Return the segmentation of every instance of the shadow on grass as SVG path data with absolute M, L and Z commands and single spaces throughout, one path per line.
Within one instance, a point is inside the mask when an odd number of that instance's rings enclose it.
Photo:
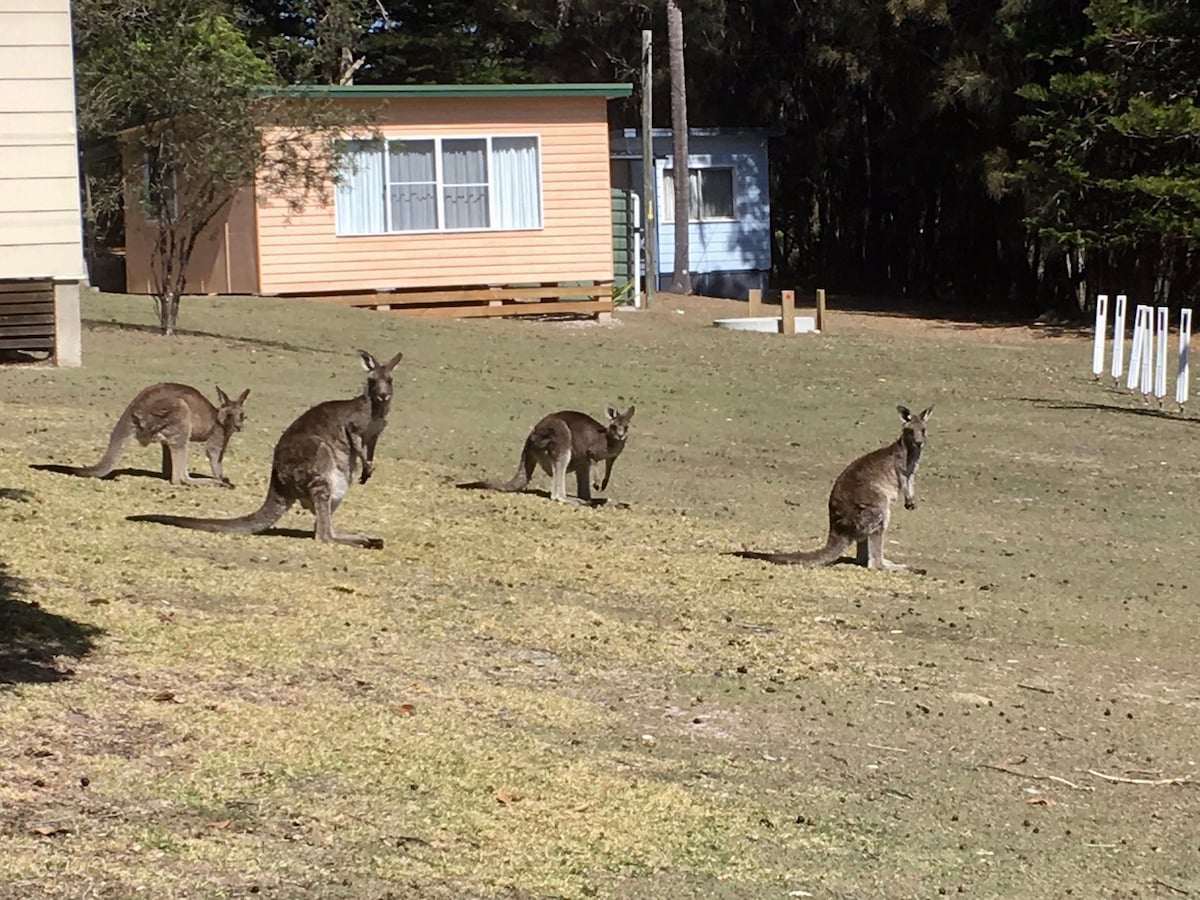
M 235 344 L 244 344 L 292 352 L 307 352 L 334 355 L 342 355 L 341 351 L 324 347 L 320 348 L 294 344 L 290 342 L 264 339 L 192 329 L 179 328 L 174 332 L 178 336 L 212 338 Z M 92 330 L 112 330 L 144 333 L 161 336 L 162 332 L 157 326 L 111 320 L 89 319 L 82 319 L 83 325 Z
M 615 508 L 629 508 L 631 504 L 602 497 L 593 497 L 588 503 L 581 502 L 577 505 L 593 507 L 611 506 Z M 488 486 L 485 482 L 479 481 L 456 483 L 454 487 L 464 490 L 487 490 L 496 491 L 496 489 Z M 517 491 L 502 491 L 502 493 L 517 493 L 537 496 L 546 499 L 552 499 L 549 490 L 528 487 Z
M 151 478 L 159 480 L 165 480 L 161 471 L 136 468 L 115 469 L 98 480 L 113 480 L 121 476 Z M 44 471 L 76 477 L 95 477 L 93 476 L 85 475 L 79 470 L 83 467 L 70 466 L 63 464 L 30 464 L 29 468 L 40 471 Z
M 1173 421 L 1195 425 L 1200 425 L 1200 419 L 1194 418 L 1167 410 L 1150 407 L 1132 407 L 1088 401 L 1064 401 L 1045 398 L 1019 397 L 1019 402 L 1027 402 L 1047 409 L 1078 410 L 1110 412 Z
M 95 637 L 103 633 L 100 628 L 45 611 L 36 602 L 24 599 L 28 591 L 28 582 L 10 571 L 7 563 L 0 561 L 0 684 L 52 683 L 70 678 L 74 673 L 72 669 L 61 667 L 59 657 L 81 658 L 93 649 Z

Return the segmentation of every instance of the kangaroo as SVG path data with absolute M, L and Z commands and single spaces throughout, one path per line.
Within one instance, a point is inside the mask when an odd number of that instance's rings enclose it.
M 462 488 L 480 488 L 506 492 L 516 492 L 525 489 L 538 465 L 552 477 L 551 498 L 557 501 L 581 504 L 593 503 L 591 471 L 593 464 L 603 461 L 605 465 L 603 480 L 594 487 L 602 491 L 607 488 L 615 462 L 625 446 L 630 421 L 635 411 L 633 404 L 623 414 L 609 404 L 605 409 L 609 420 L 607 427 L 583 412 L 564 410 L 547 415 L 534 426 L 524 444 L 516 474 L 509 481 L 487 480 L 458 484 Z M 566 476 L 569 471 L 576 475 L 577 498 L 570 498 L 566 492 Z
M 316 515 L 314 534 L 316 540 L 376 549 L 384 547 L 381 539 L 360 534 L 335 532 L 332 517 L 352 482 L 357 467 L 361 469 L 359 482 L 365 484 L 374 471 L 374 456 L 377 440 L 385 428 L 393 394 L 393 368 L 402 360 L 401 352 L 382 365 L 366 350 L 357 351 L 367 375 L 363 393 L 352 399 L 324 401 L 307 410 L 288 426 L 275 445 L 267 497 L 257 511 L 235 518 L 202 518 L 153 514 L 127 517 L 132 521 L 150 522 L 217 533 L 259 533 L 273 526 L 295 502 Z
M 884 557 L 884 535 L 889 522 L 891 505 L 898 496 L 903 496 L 906 509 L 916 509 L 915 476 L 926 438 L 926 424 L 933 409 L 932 405 L 915 416 L 903 404 L 896 407 L 905 425 L 897 441 L 857 458 L 845 468 L 834 482 L 829 498 L 829 533 L 824 547 L 813 551 L 788 553 L 768 553 L 756 551 L 739 551 L 733 555 L 781 564 L 829 565 L 839 559 L 840 555 L 853 542 L 857 543 L 856 562 L 871 569 L 904 569 L 904 565 L 891 562 Z
M 174 486 L 213 485 L 228 488 L 235 486 L 222 474 L 222 461 L 232 435 L 243 428 L 244 420 L 243 404 L 249 395 L 249 388 L 232 400 L 218 385 L 216 389 L 220 406 L 215 406 L 194 387 L 178 383 L 158 383 L 139 392 L 122 413 L 111 433 L 107 448 L 101 459 L 93 466 L 81 467 L 40 464 L 32 468 L 85 477 L 103 478 L 111 474 L 125 446 L 134 438 L 144 447 L 156 440 L 162 443 L 162 473 Z M 189 442 L 202 442 L 214 477 L 190 475 L 187 466 L 187 446 Z

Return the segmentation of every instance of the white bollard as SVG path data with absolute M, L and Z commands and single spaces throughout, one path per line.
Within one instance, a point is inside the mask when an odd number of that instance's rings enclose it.
M 1114 381 L 1114 387 L 1118 382 L 1122 374 L 1126 318 L 1126 294 L 1117 294 L 1115 302 L 1112 363 L 1111 374 Z
M 1098 294 L 1097 298 L 1094 331 L 1093 354 L 1092 370 L 1095 377 L 1099 378 L 1104 366 L 1104 355 L 1106 338 L 1108 298 L 1106 294 Z
M 1143 343 L 1141 358 L 1141 374 L 1139 388 L 1142 394 L 1146 396 L 1150 395 L 1153 390 L 1154 331 L 1153 307 L 1145 305 L 1144 310 L 1145 323 L 1142 331 Z
M 1164 306 L 1157 309 L 1157 349 L 1154 393 L 1160 404 L 1167 391 L 1166 383 L 1169 329 L 1169 308 Z
M 1189 374 L 1188 355 L 1192 322 L 1192 309 L 1181 309 L 1179 333 L 1178 369 L 1175 398 L 1177 402 L 1181 407 L 1188 401 L 1189 393 Z
M 1129 390 L 1137 389 L 1141 368 L 1141 361 L 1144 344 L 1144 335 L 1146 316 L 1149 307 L 1140 304 L 1135 308 L 1134 329 L 1131 344 L 1130 358 L 1126 385 Z

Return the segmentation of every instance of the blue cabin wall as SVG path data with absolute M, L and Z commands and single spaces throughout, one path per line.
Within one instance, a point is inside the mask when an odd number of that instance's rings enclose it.
M 769 188 L 767 140 L 770 133 L 763 129 L 753 130 L 692 129 L 689 133 L 689 168 L 728 168 L 732 170 L 734 218 L 689 223 L 689 267 L 695 292 L 715 296 L 744 298 L 749 288 L 766 288 L 771 265 Z M 669 129 L 652 132 L 655 179 L 659 284 L 669 281 L 674 265 L 674 221 L 663 219 L 664 172 L 672 168 L 673 149 Z M 614 137 L 612 143 L 615 158 L 625 157 L 629 166 L 629 187 L 640 196 L 642 189 L 641 139 L 628 130 Z

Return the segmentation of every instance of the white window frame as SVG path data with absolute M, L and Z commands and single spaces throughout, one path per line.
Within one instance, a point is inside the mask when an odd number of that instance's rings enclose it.
M 525 132 L 479 134 L 417 134 L 387 137 L 351 136 L 346 141 L 360 141 L 379 144 L 379 161 L 383 168 L 383 194 L 384 230 L 380 232 L 344 232 L 335 211 L 335 236 L 349 238 L 448 233 L 453 234 L 483 232 L 537 231 L 545 229 L 545 189 L 541 134 Z M 497 222 L 497 193 L 494 181 L 494 141 L 507 139 L 533 140 L 536 153 L 537 176 L 537 224 L 511 227 L 501 227 L 496 225 L 449 228 L 445 227 L 445 188 L 443 158 L 443 142 L 482 140 L 486 146 L 488 209 L 488 223 Z M 393 185 L 404 183 L 391 181 L 388 162 L 390 144 L 434 142 L 434 168 L 437 227 L 430 229 L 393 229 L 393 214 L 389 191 Z
M 689 175 L 694 171 L 698 173 L 722 171 L 729 173 L 730 183 L 730 197 L 731 215 L 708 217 L 701 215 L 696 218 L 688 217 L 688 223 L 731 222 L 737 221 L 737 193 L 736 167 L 730 164 L 724 165 L 688 166 Z M 673 223 L 675 219 L 673 206 L 674 202 L 673 188 L 674 172 L 673 166 L 663 166 L 660 186 L 663 210 L 662 220 L 664 224 Z M 668 218 L 666 211 L 666 197 L 671 197 L 672 215 Z M 703 195 L 698 195 L 695 201 L 698 210 L 703 210 Z M 697 185 L 701 184 L 703 176 L 697 175 Z M 672 182 L 668 188 L 668 175 Z

